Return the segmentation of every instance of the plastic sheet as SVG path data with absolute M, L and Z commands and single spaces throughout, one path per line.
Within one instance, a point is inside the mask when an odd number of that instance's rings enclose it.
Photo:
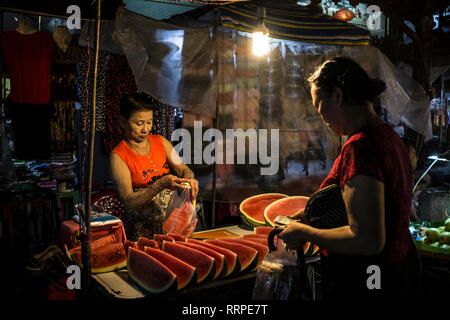
M 251 53 L 252 38 L 251 34 L 219 28 L 215 38 L 213 28 L 205 23 L 194 28 L 157 21 L 120 8 L 117 13 L 114 32 L 110 38 L 121 47 L 129 62 L 139 88 L 163 103 L 182 108 L 187 115 L 182 124 L 190 135 L 189 144 L 183 143 L 183 159 L 193 170 L 201 184 L 199 199 L 212 199 L 214 165 L 204 159 L 205 148 L 215 143 L 214 159 L 216 163 L 216 201 L 239 202 L 251 195 L 266 192 L 279 192 L 291 195 L 311 195 L 319 186 L 328 173 L 343 144 L 345 137 L 338 137 L 324 124 L 312 104 L 309 85 L 306 80 L 323 61 L 334 56 L 347 56 L 360 63 L 370 76 L 380 78 L 387 83 L 387 91 L 381 95 L 381 106 L 388 111 L 389 118 L 395 126 L 401 122 L 425 136 L 427 141 L 431 136 L 431 122 L 429 112 L 429 100 L 423 89 L 412 79 L 398 70 L 377 48 L 368 46 L 345 46 L 314 44 L 272 39 L 269 56 L 258 59 Z M 217 125 L 222 137 L 212 137 L 204 134 L 212 126 L 217 107 Z M 202 120 L 199 136 L 195 136 L 195 120 Z M 198 142 L 202 147 L 202 154 L 195 154 L 194 147 Z M 236 134 L 239 130 L 245 136 L 242 141 Z M 256 139 L 248 138 L 255 129 Z M 265 149 L 261 150 L 260 142 L 265 140 Z M 225 134 L 230 130 L 234 131 L 230 138 Z M 182 142 L 172 139 L 174 146 Z M 259 130 L 267 130 L 267 135 L 261 134 Z M 269 170 L 271 174 L 262 174 L 263 170 Z M 271 143 L 272 133 L 274 138 L 275 144 Z

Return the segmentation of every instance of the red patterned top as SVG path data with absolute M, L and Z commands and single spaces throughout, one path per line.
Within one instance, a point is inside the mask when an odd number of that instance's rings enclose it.
M 114 152 L 125 162 L 130 171 L 133 188 L 144 188 L 163 176 L 168 174 L 170 171 L 166 156 L 162 138 L 160 135 L 148 135 L 148 138 L 151 145 L 151 151 L 146 155 L 140 155 L 130 148 L 127 143 L 123 140 L 111 151 Z
M 373 177 L 384 183 L 385 191 L 385 212 L 386 244 L 380 255 L 387 263 L 395 263 L 400 261 L 406 254 L 413 242 L 409 230 L 410 209 L 413 184 L 413 173 L 408 151 L 398 135 L 387 123 L 372 127 L 366 127 L 351 136 L 344 145 L 328 176 L 322 183 L 320 189 L 333 183 L 338 184 L 341 188 L 356 175 L 364 175 Z

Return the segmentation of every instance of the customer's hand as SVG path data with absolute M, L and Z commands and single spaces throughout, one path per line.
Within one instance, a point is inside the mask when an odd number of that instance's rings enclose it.
M 302 209 L 302 210 L 295 214 L 288 216 L 290 218 L 296 220 L 302 220 L 303 222 L 304 214 L 304 209 Z

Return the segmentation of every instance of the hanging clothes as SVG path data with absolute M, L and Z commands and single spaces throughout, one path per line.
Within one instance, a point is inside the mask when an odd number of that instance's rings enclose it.
M 106 106 L 105 115 L 105 130 L 103 138 L 103 145 L 107 155 L 123 138 L 123 129 L 120 125 L 120 101 L 123 95 L 129 95 L 135 93 L 137 89 L 136 86 L 134 76 L 132 72 L 125 56 L 112 54 L 109 60 L 109 63 L 106 69 L 106 87 L 105 102 Z
M 51 68 L 51 95 L 54 108 L 54 112 L 52 116 L 50 128 L 50 150 L 60 152 L 73 152 L 76 147 L 75 124 L 75 104 L 77 100 L 77 63 L 79 58 L 80 50 L 78 43 L 78 36 L 72 36 L 71 42 L 65 51 L 60 48 L 56 42 L 54 42 L 54 52 L 55 56 Z
M 91 127 L 90 121 L 92 117 L 91 113 L 94 75 L 94 66 L 95 60 L 94 51 L 91 47 L 88 54 L 88 48 L 81 48 L 80 53 L 78 67 L 78 76 L 77 78 L 79 90 L 79 95 L 81 106 L 81 118 L 83 129 L 84 127 L 84 120 L 86 116 L 86 127 L 87 129 Z M 96 132 L 100 133 L 104 132 L 105 124 L 105 101 L 106 79 L 106 71 L 111 55 L 104 51 L 100 50 L 98 54 L 97 80 L 96 101 L 96 111 L 95 116 Z
M 123 139 L 123 129 L 120 125 L 120 101 L 123 96 L 135 93 L 137 89 L 134 76 L 127 60 L 125 56 L 119 55 L 111 54 L 108 60 L 108 65 L 106 69 L 105 94 L 105 117 L 103 141 L 105 151 L 108 155 L 114 147 Z M 170 141 L 171 136 L 174 129 L 174 124 L 175 108 L 161 103 L 155 99 L 149 96 L 153 103 L 154 112 L 152 134 L 163 136 Z
M 9 99 L 16 103 L 30 104 L 44 104 L 49 102 L 50 98 L 50 72 L 51 62 L 54 53 L 53 41 L 51 36 L 48 32 L 42 31 L 37 31 L 31 34 L 22 34 L 14 30 L 3 31 L 3 36 L 4 58 L 11 81 L 11 91 L 9 95 Z
M 53 41 L 50 34 L 44 31 L 39 31 L 29 34 L 23 34 L 13 30 L 3 31 L 4 60 L 11 82 L 11 91 L 5 104 L 7 117 L 10 118 L 14 137 L 14 150 L 13 157 L 22 160 L 47 159 L 49 153 L 49 130 L 52 107 L 50 100 L 50 73 L 51 63 L 54 54 Z

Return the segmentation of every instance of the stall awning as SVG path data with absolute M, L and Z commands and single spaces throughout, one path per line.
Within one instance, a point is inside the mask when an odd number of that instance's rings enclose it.
M 278 2 L 268 4 L 265 2 L 266 13 L 265 24 L 270 31 L 270 37 L 279 39 L 303 42 L 336 45 L 369 45 L 370 32 L 351 24 L 343 22 L 324 14 L 315 12 L 308 8 L 300 6 L 295 4 Z M 224 27 L 246 32 L 252 32 L 257 25 L 257 11 L 258 5 L 253 3 L 239 3 L 222 6 L 215 9 L 218 11 L 221 24 Z

